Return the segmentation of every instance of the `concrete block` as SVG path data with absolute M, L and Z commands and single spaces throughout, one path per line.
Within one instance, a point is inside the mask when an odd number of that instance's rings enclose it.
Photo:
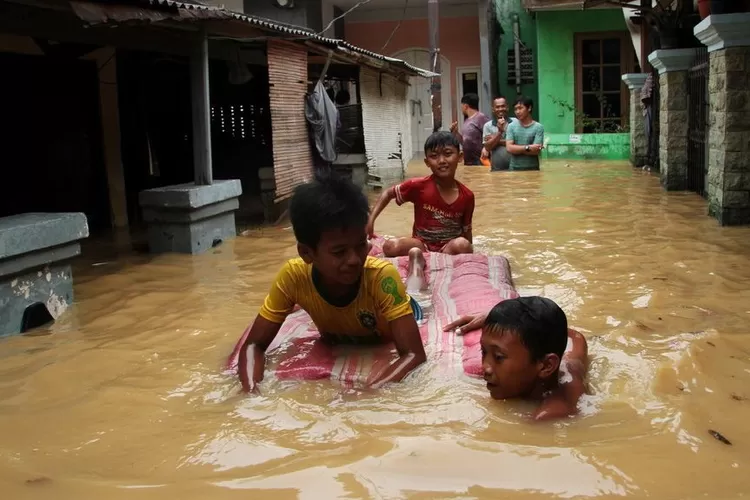
M 139 196 L 144 218 L 148 226 L 147 232 L 150 251 L 155 253 L 174 252 L 179 253 L 200 254 L 213 247 L 215 243 L 236 237 L 235 213 L 239 207 L 238 199 L 242 192 L 240 180 L 222 180 L 208 186 L 199 186 L 192 184 L 169 186 L 141 192 Z
M 81 253 L 79 241 L 90 234 L 85 215 L 78 213 L 27 213 L 0 219 L 0 336 L 16 334 L 21 332 L 25 312 L 41 304 L 53 320 L 63 314 L 73 302 L 73 287 L 72 272 L 68 261 Z

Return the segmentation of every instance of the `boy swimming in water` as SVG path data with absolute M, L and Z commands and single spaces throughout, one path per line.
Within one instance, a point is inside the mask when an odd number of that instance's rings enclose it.
M 385 190 L 373 208 L 367 226 L 367 233 L 370 238 L 374 237 L 374 223 L 385 207 L 394 199 L 399 206 L 406 202 L 414 203 L 414 223 L 411 237 L 387 240 L 383 246 L 384 256 L 391 257 L 410 255 L 409 280 L 416 276 L 418 283 L 415 287 L 409 284 L 408 290 L 423 288 L 424 251 L 439 252 L 453 255 L 473 252 L 472 239 L 472 220 L 475 204 L 474 194 L 464 185 L 455 179 L 456 169 L 462 157 L 459 139 L 449 132 L 441 131 L 429 136 L 424 145 L 425 163 L 433 173 L 429 176 L 411 179 Z
M 368 256 L 369 246 L 365 229 L 369 209 L 366 195 L 350 181 L 335 177 L 329 174 L 318 174 L 312 182 L 297 187 L 290 202 L 290 216 L 299 256 L 288 261 L 278 274 L 252 326 L 247 339 L 240 351 L 238 370 L 244 391 L 251 391 L 263 379 L 266 351 L 286 318 L 298 305 L 308 313 L 321 335 L 322 340 L 332 344 L 341 343 L 367 344 L 393 342 L 399 354 L 398 358 L 370 381 L 370 387 L 378 387 L 389 382 L 397 382 L 427 359 L 414 315 L 416 304 L 407 294 L 397 269 L 389 262 Z
M 585 378 L 587 367 L 587 344 L 583 335 L 567 327 L 566 315 L 559 306 L 549 299 L 540 297 L 524 297 L 500 302 L 486 315 L 466 316 L 448 325 L 445 329 L 460 334 L 482 328 L 481 342 L 483 375 L 492 399 L 504 399 L 519 398 L 539 400 L 540 405 L 533 414 L 534 420 L 548 420 L 575 415 L 578 411 L 578 401 L 585 392 Z

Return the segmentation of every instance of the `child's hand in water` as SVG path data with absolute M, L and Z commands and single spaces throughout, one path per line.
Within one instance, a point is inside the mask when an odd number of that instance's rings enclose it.
M 238 373 L 244 392 L 258 392 L 257 384 L 263 380 L 265 361 L 265 355 L 263 351 L 254 344 L 249 344 L 240 351 L 238 363 Z
M 478 330 L 482 328 L 486 320 L 487 314 L 476 314 L 474 315 L 469 315 L 463 316 L 444 327 L 445 332 L 453 331 L 456 335 L 463 335 L 472 331 Z

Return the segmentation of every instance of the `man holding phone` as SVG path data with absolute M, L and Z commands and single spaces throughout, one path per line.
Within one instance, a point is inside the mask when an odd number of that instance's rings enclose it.
M 483 130 L 483 140 L 482 159 L 490 158 L 492 171 L 509 170 L 510 164 L 510 156 L 506 149 L 506 131 L 508 124 L 514 119 L 508 116 L 508 110 L 507 101 L 504 97 L 500 96 L 494 99 L 492 104 L 493 108 L 494 119 L 485 124 Z

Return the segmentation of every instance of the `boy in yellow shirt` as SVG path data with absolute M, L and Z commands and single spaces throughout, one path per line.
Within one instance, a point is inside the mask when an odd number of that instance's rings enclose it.
M 351 181 L 336 177 L 329 173 L 317 174 L 314 180 L 297 188 L 290 202 L 290 216 L 300 258 L 290 259 L 278 274 L 252 326 L 247 339 L 240 351 L 238 371 L 244 390 L 251 391 L 263 379 L 266 351 L 286 318 L 297 304 L 308 313 L 321 335 L 321 340 L 334 344 L 341 343 L 367 344 L 393 342 L 400 356 L 387 367 L 373 376 L 369 386 L 376 388 L 388 382 L 398 382 L 427 359 L 414 313 L 419 307 L 407 294 L 397 269 L 389 262 L 368 256 L 369 246 L 366 232 L 369 210 L 367 198 Z

